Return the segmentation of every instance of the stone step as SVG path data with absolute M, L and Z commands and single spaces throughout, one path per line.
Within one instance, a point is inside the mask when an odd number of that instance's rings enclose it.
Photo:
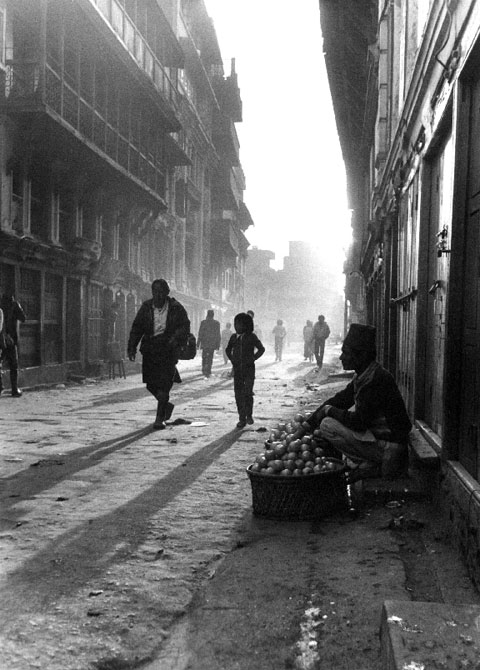
M 383 478 L 366 479 L 354 485 L 354 495 L 364 503 L 383 504 L 396 500 L 432 500 L 439 488 L 440 468 L 440 458 L 437 452 L 426 439 L 419 428 L 413 428 L 410 434 L 409 443 L 409 457 L 408 472 L 404 476 L 391 480 Z
M 382 478 L 374 479 L 366 479 L 355 484 L 355 491 L 364 503 L 383 504 L 396 500 L 430 500 L 433 496 L 434 490 L 434 484 L 429 480 L 428 484 L 415 478 L 409 471 L 409 477 L 402 477 L 392 480 L 387 480 Z
M 380 630 L 381 653 L 383 670 L 422 670 L 439 669 L 450 670 L 463 668 L 478 669 L 480 654 L 480 606 L 471 604 L 457 605 L 429 602 L 399 601 L 385 601 L 382 610 Z
M 410 433 L 409 438 L 409 453 L 410 463 L 428 469 L 435 470 L 440 468 L 440 458 L 437 452 L 427 440 L 418 428 L 413 428 Z

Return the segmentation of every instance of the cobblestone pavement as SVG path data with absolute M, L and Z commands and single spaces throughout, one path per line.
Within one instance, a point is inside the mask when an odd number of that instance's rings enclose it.
M 206 380 L 199 374 L 200 360 L 180 364 L 184 383 L 174 388 L 172 400 L 176 406 L 171 422 L 182 418 L 191 424 L 171 423 L 165 431 L 151 431 L 156 407 L 137 376 L 23 393 L 23 398 L 0 397 L 0 458 L 1 470 L 0 566 L 1 670 L 113 670 L 146 667 L 158 670 L 219 670 L 286 667 L 380 669 L 376 638 L 381 600 L 387 597 L 411 597 L 405 589 L 405 573 L 397 540 L 386 530 L 385 510 L 372 511 L 357 523 L 345 518 L 327 520 L 324 524 L 273 522 L 251 516 L 251 488 L 244 469 L 261 449 L 266 435 L 260 429 L 294 413 L 299 403 L 314 403 L 345 381 L 317 387 L 327 373 L 318 374 L 292 349 L 279 364 L 268 353 L 257 365 L 255 425 L 238 432 L 232 382 L 218 359 L 214 366 L 215 376 Z M 313 624 L 307 613 L 313 608 L 331 627 L 323 627 L 327 665 L 319 665 L 311 650 Z M 457 585 L 464 598 L 473 598 L 464 573 L 457 569 Z M 360 653 L 364 658 L 351 667 L 347 661 Z M 339 353 L 332 347 L 327 353 L 333 361 Z

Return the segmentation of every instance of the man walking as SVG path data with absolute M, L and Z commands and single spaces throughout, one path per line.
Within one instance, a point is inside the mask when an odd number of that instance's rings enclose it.
M 272 333 L 274 335 L 275 359 L 276 362 L 282 360 L 282 355 L 285 338 L 287 333 L 285 328 L 283 325 L 283 320 L 278 319 L 275 327 L 273 328 Z
M 207 312 L 206 319 L 201 322 L 198 334 L 197 343 L 197 347 L 202 350 L 202 373 L 206 379 L 210 378 L 214 351 L 220 348 L 221 341 L 220 322 L 214 319 L 214 310 L 210 309 Z
M 323 365 L 324 352 L 325 348 L 325 342 L 330 334 L 330 329 L 325 319 L 324 315 L 319 315 L 313 329 L 313 349 L 317 365 L 317 371 L 320 371 Z
M 312 362 L 313 356 L 313 325 L 311 320 L 307 320 L 305 325 L 303 329 L 304 349 L 304 360 L 307 361 Z
M 2 390 L 1 373 L 1 362 L 6 360 L 9 366 L 11 387 L 11 395 L 14 397 L 21 397 L 22 393 L 18 386 L 18 376 L 19 358 L 18 353 L 19 331 L 19 322 L 24 323 L 26 319 L 25 314 L 20 304 L 15 300 L 14 296 L 5 293 L 2 297 L 1 308 L 3 312 L 4 322 L 3 332 L 4 346 L 1 352 L 0 359 L 0 394 Z
M 170 288 L 165 279 L 155 279 L 151 286 L 152 298 L 143 303 L 137 313 L 132 325 L 127 347 L 129 360 L 134 362 L 139 342 L 142 355 L 142 377 L 147 389 L 157 400 L 156 418 L 153 427 L 156 431 L 166 428 L 165 422 L 171 417 L 174 406 L 169 400 L 169 395 L 174 382 L 179 382 L 180 378 L 176 367 L 180 348 L 185 345 L 190 329 L 190 323 L 186 310 L 177 300 L 169 296 Z

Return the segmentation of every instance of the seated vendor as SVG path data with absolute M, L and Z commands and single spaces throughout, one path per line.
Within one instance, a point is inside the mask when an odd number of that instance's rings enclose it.
M 390 478 L 397 476 L 405 469 L 408 453 L 408 437 L 411 425 L 403 399 L 392 375 L 376 361 L 376 332 L 374 327 L 352 323 L 342 345 L 341 361 L 344 369 L 355 371 L 352 381 L 342 390 L 318 407 L 308 420 L 311 428 L 319 428 L 321 437 L 326 446 L 338 451 L 357 467 L 348 475 L 351 482 L 362 478 L 383 476 Z

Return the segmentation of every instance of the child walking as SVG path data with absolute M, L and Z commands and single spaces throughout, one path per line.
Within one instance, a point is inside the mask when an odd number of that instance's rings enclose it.
M 233 364 L 234 391 L 239 417 L 237 428 L 244 428 L 246 424 L 253 424 L 253 389 L 255 377 L 255 361 L 262 356 L 265 351 L 263 344 L 253 332 L 254 326 L 252 317 L 245 313 L 240 313 L 235 316 L 234 321 L 235 334 L 232 335 L 226 348 L 226 354 Z

